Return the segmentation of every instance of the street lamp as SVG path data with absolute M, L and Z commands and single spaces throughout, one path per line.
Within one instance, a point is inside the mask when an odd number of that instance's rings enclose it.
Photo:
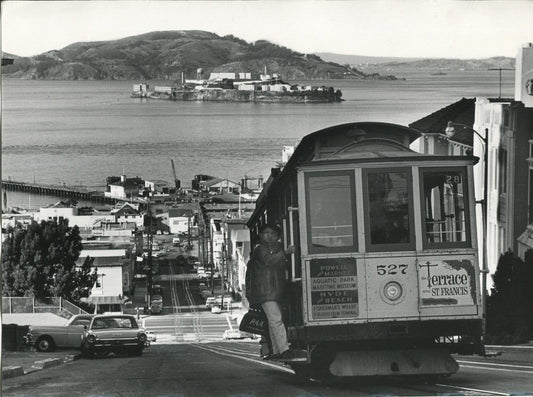
M 487 257 L 487 208 L 488 200 L 487 202 L 488 179 L 488 128 L 485 129 L 485 135 L 484 137 L 471 127 L 467 125 L 449 121 L 445 130 L 445 134 L 451 138 L 455 133 L 455 126 L 472 131 L 483 143 L 483 160 L 484 164 L 483 179 L 483 198 L 480 200 L 476 200 L 476 204 L 481 204 L 482 208 L 483 230 L 483 240 L 482 255 L 483 259 L 482 278 L 482 296 L 484 324 L 485 328 L 486 314 L 486 293 L 488 268 Z

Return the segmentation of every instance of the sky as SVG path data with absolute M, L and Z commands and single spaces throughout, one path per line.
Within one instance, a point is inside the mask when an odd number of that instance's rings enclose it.
M 264 39 L 303 53 L 329 52 L 337 54 L 396 57 L 486 58 L 493 56 L 515 56 L 519 47 L 526 42 L 533 42 L 533 1 L 512 0 L 496 1 L 474 0 L 352 0 L 322 1 L 318 0 L 214 1 L 35 1 L 4 0 L 1 4 L 2 51 L 21 56 L 30 56 L 53 50 L 57 50 L 75 42 L 112 40 L 153 31 L 174 30 L 204 30 L 221 35 L 231 34 L 249 42 Z

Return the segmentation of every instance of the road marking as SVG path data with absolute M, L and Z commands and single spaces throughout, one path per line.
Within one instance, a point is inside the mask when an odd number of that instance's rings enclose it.
M 287 368 L 281 366 L 258 360 L 240 356 L 240 355 L 224 353 L 219 351 L 214 350 L 212 347 L 210 348 L 200 345 L 193 344 L 192 346 L 196 347 L 200 349 L 224 356 L 232 357 L 262 365 L 266 366 L 283 371 L 294 374 L 294 370 Z
M 230 331 L 231 329 L 232 331 L 233 327 L 230 320 L 229 315 L 226 315 L 226 319 L 229 327 L 230 327 Z
M 532 374 L 533 372 L 533 371 L 527 371 L 511 369 L 499 368 L 493 368 L 485 366 L 462 365 L 461 365 L 462 368 L 469 368 L 478 369 L 489 370 L 507 372 L 523 373 Z
M 485 348 L 496 349 L 500 349 L 504 350 L 509 349 L 514 350 L 522 350 L 520 349 L 526 350 L 533 349 L 533 346 L 526 346 L 506 345 L 485 345 Z
M 144 328 L 151 329 L 149 330 L 164 329 L 175 328 L 175 326 L 171 325 L 157 325 L 147 324 Z M 222 331 L 226 329 L 225 327 L 219 324 L 206 324 L 201 327 L 206 328 L 220 328 Z M 190 328 L 193 326 L 191 325 L 182 325 L 183 328 L 188 327 L 186 328 Z
M 475 392 L 487 394 L 488 393 L 494 395 L 509 396 L 512 394 L 492 391 L 490 391 L 479 389 L 455 386 L 446 384 L 435 384 L 435 386 L 445 387 L 452 388 L 458 390 L 462 390 Z
M 459 363 L 473 364 L 484 365 L 490 366 L 488 365 L 505 367 L 520 368 L 525 368 L 533 370 L 533 366 L 529 365 L 530 366 L 517 365 L 511 364 L 491 363 L 483 362 L 471 361 L 455 360 Z

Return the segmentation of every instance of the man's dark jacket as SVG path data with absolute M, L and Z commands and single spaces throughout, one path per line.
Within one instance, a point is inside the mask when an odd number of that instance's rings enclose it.
M 280 301 L 283 295 L 286 279 L 287 259 L 283 247 L 281 243 L 277 243 L 276 245 L 270 248 L 263 244 L 256 246 L 247 265 L 246 278 L 246 295 L 251 306 L 257 306 L 266 301 Z

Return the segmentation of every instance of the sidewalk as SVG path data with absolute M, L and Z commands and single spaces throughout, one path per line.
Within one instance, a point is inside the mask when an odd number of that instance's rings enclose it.
M 81 353 L 76 350 L 60 350 L 53 352 L 46 353 L 33 350 L 28 350 L 26 351 L 2 351 L 2 379 L 5 379 L 18 376 L 64 364 L 64 363 L 79 359 L 81 357 Z

